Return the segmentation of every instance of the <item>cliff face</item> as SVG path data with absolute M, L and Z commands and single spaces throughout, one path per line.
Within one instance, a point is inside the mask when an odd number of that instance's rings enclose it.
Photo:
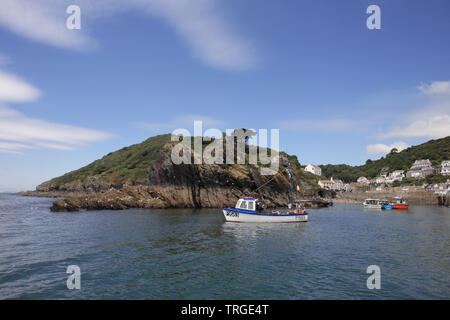
M 249 164 L 220 165 L 216 164 L 183 164 L 177 165 L 172 162 L 170 156 L 174 144 L 169 142 L 160 147 L 151 164 L 146 171 L 146 176 L 144 184 L 142 178 L 128 180 L 122 179 L 125 183 L 112 182 L 110 178 L 114 172 L 108 171 L 83 178 L 78 177 L 71 181 L 59 178 L 46 182 L 37 187 L 37 192 L 44 194 L 49 193 L 61 193 L 66 198 L 55 200 L 52 209 L 54 211 L 73 211 L 81 209 L 97 210 L 102 209 L 151 208 L 201 208 L 234 206 L 238 198 L 244 196 L 254 196 L 265 202 L 268 207 L 285 206 L 289 200 L 290 182 L 286 168 L 291 167 L 291 181 L 294 191 L 298 184 L 301 192 L 295 191 L 296 197 L 306 196 L 310 197 L 316 195 L 318 190 L 317 185 L 310 181 L 303 180 L 299 173 L 304 174 L 295 156 L 291 158 L 284 153 L 280 153 L 280 167 L 277 175 L 262 175 L 260 171 L 261 167 Z M 104 161 L 103 166 L 108 167 L 108 163 Z

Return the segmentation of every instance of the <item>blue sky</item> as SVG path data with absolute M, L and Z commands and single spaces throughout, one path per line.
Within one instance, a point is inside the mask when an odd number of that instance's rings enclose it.
M 205 128 L 280 128 L 280 148 L 298 156 L 301 163 L 335 163 L 362 164 L 369 158 L 375 159 L 382 156 L 393 146 L 401 148 L 450 135 L 450 4 L 447 0 L 415 1 L 328 1 L 156 0 L 121 1 L 117 0 L 34 0 L 1 0 L 0 9 L 0 191 L 31 189 L 41 182 L 87 164 L 110 152 L 160 133 L 168 133 L 177 128 L 193 129 L 193 119 L 203 120 Z M 381 30 L 369 30 L 366 26 L 366 7 L 376 3 L 381 9 Z M 81 9 L 81 30 L 66 29 L 66 7 L 76 3 Z

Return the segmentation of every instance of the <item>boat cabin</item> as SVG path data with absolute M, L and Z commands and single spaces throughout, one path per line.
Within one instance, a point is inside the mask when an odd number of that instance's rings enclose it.
M 365 199 L 364 204 L 371 205 L 378 205 L 380 202 L 380 200 L 378 199 Z
M 407 205 L 407 201 L 404 199 L 400 197 L 395 197 L 396 203 L 397 204 L 403 205 Z
M 240 198 L 237 202 L 235 208 L 238 209 L 243 209 L 253 211 L 257 210 L 256 209 L 256 203 L 258 199 L 249 197 L 243 197 L 245 198 Z

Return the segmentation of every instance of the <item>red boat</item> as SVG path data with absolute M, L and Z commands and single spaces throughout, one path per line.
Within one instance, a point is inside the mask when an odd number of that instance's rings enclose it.
M 399 197 L 395 197 L 396 201 L 397 202 L 393 203 L 393 209 L 402 210 L 409 210 L 409 206 L 405 200 Z

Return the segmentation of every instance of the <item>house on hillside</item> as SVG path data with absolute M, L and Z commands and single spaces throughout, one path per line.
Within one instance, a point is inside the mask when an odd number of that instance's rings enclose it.
M 375 183 L 379 184 L 386 183 L 386 177 L 384 176 L 380 176 L 379 178 L 378 176 L 375 180 Z
M 324 189 L 333 190 L 333 186 L 334 182 L 331 180 L 319 180 L 318 183 L 320 187 Z
M 333 187 L 335 191 L 340 191 L 345 189 L 345 185 L 342 180 L 336 179 L 335 181 L 332 177 L 331 179 L 334 183 Z
M 330 190 L 339 191 L 346 191 L 349 189 L 349 185 L 348 184 L 344 184 L 342 180 L 337 179 L 335 180 L 332 176 L 330 180 L 319 180 L 319 182 L 318 183 L 321 188 Z
M 446 161 L 442 161 L 441 165 L 441 169 L 440 173 L 443 175 L 450 175 L 450 160 L 444 160 Z
M 366 177 L 362 176 L 361 178 L 360 176 L 357 180 L 357 183 L 365 184 L 369 184 L 370 182 Z
M 399 181 L 401 182 L 405 175 L 404 174 L 404 170 L 395 170 L 388 176 L 387 181 L 389 183 L 393 183 L 395 181 Z
M 319 166 L 312 164 L 308 164 L 305 168 L 304 170 L 307 172 L 309 172 L 315 175 L 320 176 L 322 175 L 321 168 Z
M 425 177 L 429 175 L 432 175 L 437 174 L 438 171 L 434 168 L 430 166 L 431 167 L 425 167 L 421 169 L 422 173 L 422 176 Z
M 390 168 L 391 167 L 383 167 L 380 172 L 380 176 L 381 176 L 385 178 L 386 178 L 389 172 Z
M 413 170 L 421 170 L 423 168 L 427 168 L 432 166 L 431 161 L 428 159 L 423 159 L 419 160 L 416 160 L 413 165 L 412 165 L 410 169 Z
M 423 170 L 417 169 L 413 170 L 409 170 L 406 174 L 406 177 L 409 178 L 413 178 L 418 179 L 423 178 L 422 171 Z

